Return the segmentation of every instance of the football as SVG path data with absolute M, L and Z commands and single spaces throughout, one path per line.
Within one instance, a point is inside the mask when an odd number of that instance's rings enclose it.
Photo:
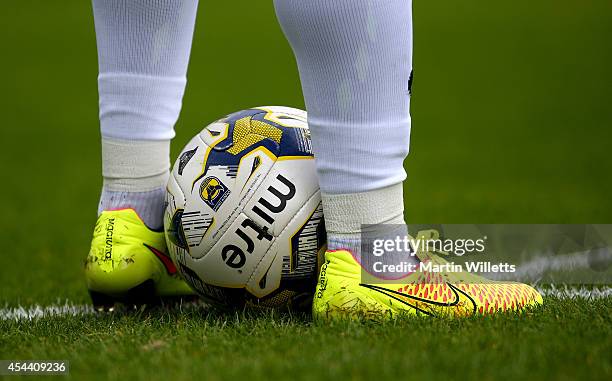
M 175 163 L 168 183 L 164 224 L 170 256 L 184 279 L 207 301 L 227 306 L 253 305 L 267 307 L 282 307 L 305 308 L 311 300 L 326 240 L 320 194 L 305 111 L 291 108 L 274 106 L 254 108 L 234 113 L 207 126 L 186 145 Z

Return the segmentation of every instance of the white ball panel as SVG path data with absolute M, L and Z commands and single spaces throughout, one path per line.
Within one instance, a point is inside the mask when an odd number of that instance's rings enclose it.
M 208 147 L 197 135 L 189 141 L 182 151 L 175 162 L 171 172 L 185 193 L 188 194 L 189 187 L 187 185 L 191 185 L 191 182 L 201 173 L 203 166 L 203 161 Z
M 227 137 L 228 131 L 228 124 L 220 121 L 216 121 L 203 129 L 198 135 L 202 140 L 205 143 L 209 146 L 214 146 L 218 142 L 223 140 Z
M 190 268 L 209 284 L 226 287 L 243 287 L 252 275 L 253 271 L 258 265 L 274 241 L 274 237 L 270 236 L 266 237 L 261 234 L 260 227 L 255 226 L 246 215 L 240 214 L 226 232 L 206 254 L 200 258 L 192 258 Z
M 316 191 L 309 199 L 302 201 L 302 205 L 299 210 L 295 213 L 282 231 L 278 235 L 258 266 L 253 272 L 253 277 L 248 281 L 246 289 L 254 295 L 258 297 L 262 297 L 277 289 L 281 281 L 281 277 L 284 273 L 283 266 L 291 267 L 293 261 L 300 258 L 293 259 L 291 255 L 295 252 L 296 256 L 301 256 L 296 247 L 292 247 L 291 238 L 306 224 L 321 202 L 320 192 Z M 264 276 L 266 277 L 264 287 L 261 287 L 261 281 Z M 312 260 L 317 261 L 316 254 Z
M 266 119 L 273 121 L 283 126 L 289 127 L 302 128 L 307 128 L 307 115 L 306 111 L 289 107 L 279 106 L 263 106 L 255 108 L 268 112 Z
M 277 161 L 256 193 L 245 207 L 244 212 L 257 223 L 263 226 L 269 226 L 272 234 L 277 235 L 285 228 L 287 224 L 295 214 L 303 205 L 318 189 L 318 184 L 314 167 L 314 160 L 310 159 L 284 160 Z

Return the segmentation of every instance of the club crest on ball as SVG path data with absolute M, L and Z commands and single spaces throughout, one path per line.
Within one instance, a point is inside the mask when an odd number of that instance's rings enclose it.
M 217 177 L 211 176 L 204 180 L 200 186 L 200 195 L 203 201 L 215 211 L 217 211 L 223 202 L 229 195 L 231 193 L 227 186 L 225 186 Z

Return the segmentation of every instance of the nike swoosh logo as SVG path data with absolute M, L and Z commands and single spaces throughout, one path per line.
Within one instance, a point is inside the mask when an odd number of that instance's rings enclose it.
M 155 248 L 143 243 L 144 246 L 146 247 L 161 261 L 169 275 L 174 275 L 177 271 L 177 270 L 174 264 L 170 258 L 167 254 L 160 251 Z
M 473 313 L 475 314 L 477 310 L 476 304 L 472 297 L 463 291 L 449 283 L 445 283 L 453 292 L 455 296 L 455 300 L 452 302 L 438 302 L 410 295 L 393 290 L 378 286 L 369 284 L 359 284 L 361 286 L 383 294 L 401 303 L 427 315 L 434 316 L 433 314 L 415 305 L 409 303 L 406 299 L 423 303 L 433 306 L 451 308 L 457 306 L 461 299 L 459 294 L 463 295 L 472 303 L 473 309 Z

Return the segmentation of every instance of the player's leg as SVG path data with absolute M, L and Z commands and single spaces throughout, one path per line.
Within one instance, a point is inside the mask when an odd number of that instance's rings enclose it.
M 99 216 L 86 266 L 88 286 L 94 297 L 102 300 L 104 296 L 142 298 L 151 294 L 166 295 L 190 293 L 190 289 L 175 275 L 176 271 L 167 256 L 162 226 L 165 191 L 170 165 L 169 159 L 170 141 L 174 135 L 174 126 L 180 112 L 198 2 L 197 0 L 93 0 L 93 4 L 99 63 L 98 84 L 102 143 L 103 185 L 98 212 Z
M 296 56 L 308 114 L 321 188 L 329 248 L 320 276 L 314 302 L 314 311 L 316 316 L 357 314 L 369 316 L 379 316 L 400 311 L 414 313 L 419 310 L 413 298 L 394 295 L 386 291 L 374 290 L 361 285 L 361 268 L 357 261 L 372 270 L 360 254 L 362 226 L 366 224 L 377 225 L 376 234 L 385 239 L 408 234 L 403 217 L 403 198 L 402 183 L 406 175 L 402 164 L 408 152 L 411 121 L 409 112 L 412 75 L 412 0 L 275 0 L 277 16 Z M 404 270 L 383 274 L 389 277 L 404 277 L 389 289 L 422 292 L 414 287 L 421 279 L 407 266 Z M 397 264 L 402 261 L 415 264 L 424 259 L 424 254 L 415 258 L 403 253 L 379 257 L 382 264 Z M 450 288 L 443 288 L 430 305 L 434 305 L 450 292 Z M 538 298 L 530 289 L 525 289 L 531 303 Z M 450 308 L 453 314 L 461 314 L 467 311 Z M 434 286 L 447 287 L 445 283 Z
M 297 58 L 317 162 L 317 168 L 323 200 L 330 249 L 351 248 L 358 252 L 361 224 L 404 224 L 402 182 L 406 177 L 403 162 L 408 152 L 411 121 L 409 111 L 412 62 L 412 41 L 410 1 L 319 0 L 311 1 L 276 0 L 275 4 L 278 17 Z

